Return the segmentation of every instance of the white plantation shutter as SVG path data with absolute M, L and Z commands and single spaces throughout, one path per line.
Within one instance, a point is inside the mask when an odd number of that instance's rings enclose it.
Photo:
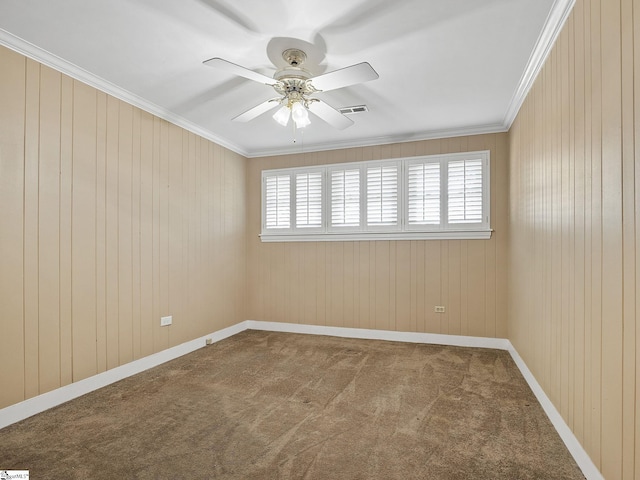
M 448 162 L 447 186 L 448 190 L 448 221 L 450 224 L 483 223 L 483 163 L 482 159 L 466 159 L 464 160 L 454 160 Z
M 440 175 L 440 162 L 431 162 L 429 163 L 409 163 L 407 173 L 407 206 L 408 210 L 407 219 L 409 225 L 440 225 L 441 190 L 440 185 L 441 180 Z
M 417 239 L 487 239 L 491 237 L 490 214 L 490 151 L 476 151 L 357 162 L 266 170 L 262 170 L 262 226 L 261 239 L 268 242 L 307 241 L 412 240 Z
M 318 227 L 322 227 L 322 172 L 310 172 L 308 173 L 300 173 L 296 174 L 296 198 L 295 202 L 296 208 L 296 227 L 301 228 Z
M 291 198 L 290 185 L 291 178 L 289 174 L 284 175 L 275 175 L 266 177 L 265 182 L 265 229 L 286 229 L 290 228 L 291 206 L 290 202 Z
M 367 225 L 372 226 L 387 226 L 396 225 L 398 221 L 398 165 L 382 165 L 367 168 L 367 197 L 366 201 L 367 215 Z
M 360 168 L 355 169 L 339 170 L 331 170 L 331 226 L 344 227 L 358 227 L 360 224 Z

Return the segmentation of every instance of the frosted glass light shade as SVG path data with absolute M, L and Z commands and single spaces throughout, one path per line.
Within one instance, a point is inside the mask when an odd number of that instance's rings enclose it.
M 291 115 L 296 124 L 296 128 L 303 128 L 310 124 L 310 121 L 307 109 L 301 104 L 301 103 L 297 102 L 292 105 L 292 111 Z
M 280 124 L 285 127 L 288 123 L 290 115 L 290 113 L 289 109 L 287 105 L 283 105 L 283 106 L 279 108 L 273 116 L 274 120 L 275 120 Z

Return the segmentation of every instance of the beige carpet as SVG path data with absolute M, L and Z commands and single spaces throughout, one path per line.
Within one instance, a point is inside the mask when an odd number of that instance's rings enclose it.
M 228 339 L 35 416 L 0 431 L 0 469 L 28 469 L 32 479 L 472 479 L 583 479 L 582 475 L 507 352 L 497 350 L 400 343 L 253 331 L 246 331 Z

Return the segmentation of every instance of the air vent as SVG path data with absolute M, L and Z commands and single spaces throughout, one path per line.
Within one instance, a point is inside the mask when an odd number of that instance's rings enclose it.
M 357 105 L 359 106 L 354 106 L 342 107 L 339 109 L 340 113 L 345 114 L 356 114 L 361 113 L 368 112 L 368 109 L 366 105 Z

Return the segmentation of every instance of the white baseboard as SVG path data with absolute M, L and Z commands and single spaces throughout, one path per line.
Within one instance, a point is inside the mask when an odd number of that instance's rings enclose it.
M 587 480 L 604 480 L 604 477 L 593 462 L 551 401 L 515 349 L 509 341 L 509 346 L 508 350 L 519 369 L 564 443 L 585 476 Z
M 143 358 L 13 405 L 0 410 L 0 429 L 65 402 L 194 351 L 205 346 L 207 339 L 217 342 L 248 329 L 258 330 L 379 340 L 499 349 L 508 351 L 573 457 L 585 476 L 589 480 L 604 480 L 604 478 L 532 374 L 509 340 L 496 338 L 463 336 L 436 334 L 322 326 L 250 320 L 246 320 L 235 325 Z
M 322 326 L 248 320 L 246 322 L 248 329 L 294 333 L 322 335 L 351 338 L 393 341 L 412 343 L 440 344 L 454 346 L 489 348 L 508 350 L 510 344 L 508 340 L 496 338 L 464 336 L 411 332 L 407 332 L 326 326 Z
M 245 321 L 240 323 L 216 332 L 145 357 L 62 387 L 15 404 L 0 410 L 0 429 L 56 406 L 113 383 L 189 353 L 206 346 L 206 338 L 216 342 L 236 334 L 246 329 Z

